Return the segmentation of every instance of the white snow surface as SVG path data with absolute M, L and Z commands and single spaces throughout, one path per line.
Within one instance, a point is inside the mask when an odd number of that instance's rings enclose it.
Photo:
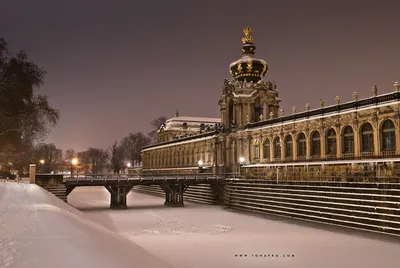
M 36 185 L 0 181 L 0 268 L 12 267 L 17 268 L 23 267 L 36 268 L 55 267 L 59 268 L 84 267 L 108 268 L 113 267 L 146 267 L 150 268 L 157 267 L 173 267 L 142 249 L 140 246 L 98 224 L 88 220 L 85 215 Z
M 199 117 L 180 116 L 178 117 L 174 117 L 167 120 L 166 123 L 173 122 L 185 122 L 189 123 L 194 122 L 199 123 L 197 122 L 204 123 L 220 123 L 222 119 L 218 118 Z
M 131 240 L 159 258 L 179 268 L 219 268 L 224 267 L 237 268 L 242 267 L 259 268 L 264 267 L 295 268 L 338 268 L 371 267 L 394 268 L 400 265 L 400 242 L 399 238 L 314 223 L 304 222 L 270 216 L 264 216 L 234 211 L 218 206 L 197 204 L 186 202 L 183 208 L 164 207 L 164 198 L 132 192 L 128 196 L 128 209 L 116 211 L 109 208 L 110 194 L 102 187 L 82 187 L 74 190 L 68 197 L 68 202 L 81 211 L 90 219 Z M 247 254 L 247 257 L 236 256 L 236 254 Z M 292 257 L 283 257 L 287 253 Z

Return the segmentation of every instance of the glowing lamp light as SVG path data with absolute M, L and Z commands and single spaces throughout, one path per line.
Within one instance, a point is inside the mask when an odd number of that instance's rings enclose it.
M 199 160 L 198 163 L 199 166 L 202 166 L 203 165 L 203 161 L 201 160 Z
M 129 161 L 127 164 L 128 169 L 129 168 L 131 167 L 131 163 Z
M 71 161 L 71 162 L 73 165 L 77 165 L 78 161 L 78 159 L 77 158 L 73 158 Z
M 245 162 L 245 158 L 244 157 L 240 157 L 239 159 L 239 163 L 242 164 Z
M 38 162 L 41 162 L 39 163 L 43 165 L 45 162 L 46 161 L 42 159 Z

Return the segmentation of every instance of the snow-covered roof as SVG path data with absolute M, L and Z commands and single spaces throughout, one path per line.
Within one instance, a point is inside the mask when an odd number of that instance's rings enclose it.
M 259 61 L 266 65 L 266 62 L 264 60 L 255 58 L 251 56 L 245 55 L 247 56 L 244 56 L 238 60 L 234 62 L 233 61 L 230 65 L 230 67 L 232 67 L 237 64 L 240 63 L 247 63 L 249 61 Z
M 192 117 L 184 116 L 180 116 L 178 117 L 174 117 L 167 120 L 166 123 L 173 122 L 182 122 L 191 123 L 189 122 L 198 123 L 220 123 L 222 119 L 218 118 L 214 118 L 200 117 Z
M 192 138 L 179 140 L 167 142 L 164 144 L 157 145 L 146 147 L 143 150 L 142 148 L 142 152 L 158 149 L 170 147 L 184 144 L 191 143 L 208 140 L 209 140 L 214 138 L 218 136 L 212 133 L 208 133 L 210 134 L 205 134 L 197 138 L 195 137 Z

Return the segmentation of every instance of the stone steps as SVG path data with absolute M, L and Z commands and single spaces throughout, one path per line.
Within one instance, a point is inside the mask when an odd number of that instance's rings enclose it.
M 65 185 L 45 185 L 41 187 L 43 188 L 54 195 L 59 198 L 65 202 L 67 202 L 67 189 Z
M 396 235 L 400 235 L 400 206 L 399 185 L 386 185 L 373 183 L 353 185 L 347 184 L 326 184 L 319 182 L 299 182 L 298 184 L 282 182 L 278 184 L 265 181 L 242 181 L 231 182 L 226 188 L 225 199 L 225 203 L 233 208 L 262 213 L 272 214 L 350 227 Z

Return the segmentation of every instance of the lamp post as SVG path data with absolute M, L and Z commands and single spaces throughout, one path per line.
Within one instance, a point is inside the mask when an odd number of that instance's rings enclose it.
M 129 161 L 126 165 L 127 168 L 129 169 L 131 167 L 131 163 Z M 129 171 L 126 172 L 129 174 Z
M 245 159 L 242 155 L 240 158 L 239 156 L 239 178 L 241 175 L 241 168 L 245 161 Z
M 42 159 L 39 161 L 40 165 L 40 170 L 41 174 L 43 171 L 42 171 L 44 163 L 46 162 L 44 161 L 46 160 Z
M 201 160 L 198 161 L 199 173 L 202 173 L 203 169 L 203 161 Z
M 73 166 L 76 166 L 78 163 L 78 159 L 77 158 L 73 158 L 71 161 L 71 179 L 73 176 Z M 78 177 L 78 174 L 77 175 Z

